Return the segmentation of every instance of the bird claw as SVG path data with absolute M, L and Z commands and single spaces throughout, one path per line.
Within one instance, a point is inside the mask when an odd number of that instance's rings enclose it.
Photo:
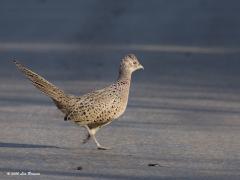
M 82 144 L 83 143 L 84 144 L 88 142 L 89 141 L 91 137 L 89 133 L 84 140 L 83 138 Z
M 86 144 L 88 141 L 88 139 L 84 139 L 82 142 L 82 144 Z
M 108 147 L 98 146 L 97 149 L 100 150 L 107 150 L 112 149 Z

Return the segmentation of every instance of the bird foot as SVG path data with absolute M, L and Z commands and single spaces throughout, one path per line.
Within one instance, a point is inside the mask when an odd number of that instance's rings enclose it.
M 84 139 L 82 142 L 82 144 L 86 144 L 88 141 L 88 139 Z
M 107 147 L 99 146 L 96 148 L 99 150 L 110 150 L 112 148 Z
M 85 139 L 83 139 L 82 143 L 84 144 L 88 142 L 90 140 L 91 136 L 88 134 Z

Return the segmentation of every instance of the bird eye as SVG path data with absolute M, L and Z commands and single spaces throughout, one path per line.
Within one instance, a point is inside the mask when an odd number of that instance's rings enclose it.
M 134 60 L 133 64 L 137 64 L 136 60 L 135 62 Z

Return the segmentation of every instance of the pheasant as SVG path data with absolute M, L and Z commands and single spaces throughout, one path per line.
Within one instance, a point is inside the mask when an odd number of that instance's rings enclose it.
M 121 61 L 119 71 L 119 75 L 117 81 L 110 85 L 102 89 L 93 91 L 84 95 L 80 96 L 76 96 L 67 94 L 62 90 L 57 87 L 39 75 L 27 68 L 23 65 L 16 61 L 14 61 L 17 67 L 32 83 L 32 84 L 46 95 L 50 97 L 61 112 L 65 114 L 64 121 L 71 121 L 87 129 L 87 135 L 83 142 L 84 143 L 88 142 L 88 140 L 92 138 L 96 144 L 98 149 L 104 150 L 109 148 L 100 145 L 95 136 L 96 132 L 102 127 L 110 123 L 114 120 L 120 117 L 124 112 L 127 106 L 132 73 L 137 70 L 145 68 L 141 65 L 135 55 L 131 54 L 127 54 Z

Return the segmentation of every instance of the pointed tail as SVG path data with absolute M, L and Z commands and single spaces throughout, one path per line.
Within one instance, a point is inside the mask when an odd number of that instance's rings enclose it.
M 18 62 L 14 60 L 14 62 L 19 70 L 24 73 L 24 74 L 32 83 L 32 84 L 45 94 L 50 97 L 55 101 L 61 102 L 61 101 L 67 97 L 64 92 L 51 83 L 49 82 L 45 79 L 39 75 L 35 73 Z

